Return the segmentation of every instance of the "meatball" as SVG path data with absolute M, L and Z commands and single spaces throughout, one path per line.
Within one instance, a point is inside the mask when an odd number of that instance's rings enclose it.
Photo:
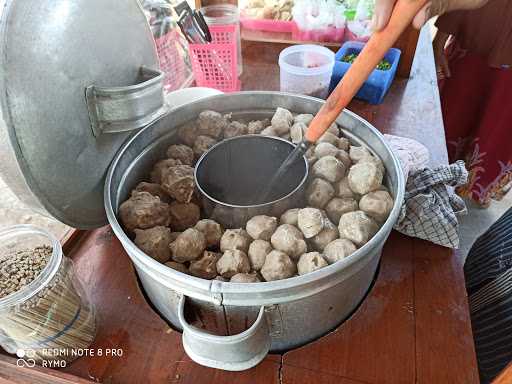
M 255 240 L 249 245 L 248 255 L 251 266 L 253 270 L 258 271 L 261 269 L 265 261 L 266 257 L 273 249 L 269 241 L 261 240 Z
M 129 232 L 133 232 L 135 228 L 146 229 L 158 226 L 162 226 L 166 227 L 170 224 L 169 205 L 162 202 L 159 197 L 154 196 L 147 192 L 138 192 L 120 205 L 119 211 L 120 219 L 124 226 Z
M 239 273 L 231 277 L 230 282 L 235 283 L 255 283 L 260 282 L 260 280 L 256 273 Z
M 338 227 L 340 233 L 340 237 L 351 241 L 358 246 L 361 246 L 368 242 L 375 234 L 378 231 L 379 227 L 377 223 L 363 211 L 356 211 L 352 212 L 349 212 L 343 215 L 340 219 Z
M 377 221 L 382 222 L 386 220 L 393 207 L 393 199 L 388 191 L 382 190 L 376 190 L 378 191 L 371 192 L 363 196 L 362 197 L 359 203 L 359 208 L 370 216 L 377 220 Z
M 365 161 L 360 161 L 350 168 L 348 176 L 349 188 L 356 193 L 363 195 L 378 189 L 382 185 L 383 177 L 383 170 L 377 163 Z
M 195 187 L 194 173 L 194 169 L 187 165 L 178 165 L 173 167 L 168 168 L 163 171 L 161 181 L 162 188 L 172 197 L 181 203 L 189 203 L 193 195 Z
M 240 250 L 247 254 L 249 246 L 252 241 L 252 239 L 248 233 L 243 229 L 227 229 L 224 233 L 220 241 L 220 248 L 222 252 L 229 250 Z
M 306 196 L 309 207 L 310 206 L 321 209 L 334 197 L 335 191 L 332 185 L 328 182 L 324 180 L 319 178 L 315 178 L 309 185 L 306 191 Z
M 197 277 L 211 280 L 217 276 L 217 269 L 216 265 L 222 254 L 208 251 L 204 251 L 203 255 L 199 259 L 191 261 L 190 264 L 189 270 L 191 274 Z
M 326 212 L 330 220 L 335 223 L 338 223 L 342 215 L 348 212 L 358 210 L 358 203 L 355 199 L 351 198 L 333 198 L 325 207 Z
M 197 259 L 202 255 L 206 248 L 206 238 L 201 232 L 194 228 L 187 229 L 178 236 L 175 241 L 170 244 L 173 261 L 184 263 L 182 262 L 191 261 Z
M 277 250 L 274 250 L 267 255 L 265 262 L 261 270 L 261 274 L 266 281 L 272 281 L 284 279 L 294 276 L 296 272 L 296 265 L 287 254 Z
M 345 173 L 345 167 L 343 163 L 333 156 L 325 156 L 318 159 L 315 163 L 312 168 L 312 176 L 316 178 L 321 178 L 331 183 L 338 181 L 344 177 Z
M 277 218 L 264 215 L 259 215 L 253 217 L 247 222 L 246 227 L 247 232 L 253 239 L 270 240 L 271 235 L 272 235 L 277 227 Z
M 203 219 L 196 222 L 195 228 L 202 232 L 206 238 L 208 248 L 214 247 L 218 247 L 220 245 L 220 241 L 224 231 L 221 225 L 215 221 L 210 219 Z
M 271 237 L 271 243 L 274 249 L 281 251 L 293 258 L 298 258 L 299 256 L 307 251 L 307 246 L 304 240 L 302 232 L 297 228 L 292 225 L 288 224 L 282 224 L 277 228 L 275 232 Z
M 157 226 L 149 229 L 135 229 L 134 231 L 136 236 L 134 242 L 141 250 L 154 259 L 162 263 L 167 262 L 170 258 L 170 252 L 169 245 L 171 242 L 171 232 L 169 228 L 161 226 Z
M 271 124 L 275 131 L 278 135 L 282 135 L 289 132 L 293 121 L 293 116 L 291 112 L 283 108 L 279 107 L 276 110 L 276 111 L 271 120 Z
M 310 252 L 310 253 L 306 253 L 300 256 L 297 266 L 298 274 L 303 275 L 315 271 L 324 267 L 328 265 L 328 264 L 319 252 Z
M 345 258 L 351 254 L 356 251 L 356 247 L 350 240 L 344 239 L 337 239 L 327 245 L 324 250 L 324 256 L 328 263 L 332 264 L 336 262 Z
M 308 239 L 313 237 L 322 231 L 324 227 L 324 218 L 322 213 L 323 212 L 316 208 L 304 208 L 299 210 L 298 215 L 298 227 L 302 232 L 305 238 Z
M 167 150 L 167 156 L 171 159 L 175 159 L 179 160 L 182 164 L 187 165 L 194 166 L 194 153 L 191 147 L 181 144 L 171 145 Z
M 198 134 L 211 137 L 216 139 L 220 137 L 226 128 L 229 122 L 227 118 L 218 112 L 206 110 L 200 113 L 197 121 L 198 127 Z
M 197 158 L 201 157 L 201 156 L 217 143 L 218 142 L 214 139 L 208 136 L 202 135 L 196 137 L 196 139 L 194 143 L 193 148 L 194 153 Z
M 150 174 L 150 179 L 152 183 L 159 184 L 162 182 L 162 176 L 163 172 L 169 168 L 179 165 L 182 165 L 181 161 L 176 159 L 163 159 L 165 160 L 158 161 L 154 166 Z
M 171 218 L 171 224 L 174 230 L 178 231 L 182 231 L 186 229 L 194 226 L 199 221 L 200 217 L 200 207 L 193 203 L 186 203 L 172 202 L 170 206 L 169 210 Z
M 239 273 L 250 273 L 250 265 L 249 260 L 246 253 L 242 251 L 238 250 L 226 250 L 217 262 L 217 270 L 219 274 L 226 278 L 230 278 Z
M 160 185 L 155 183 L 141 182 L 136 187 L 132 192 L 132 196 L 133 195 L 139 192 L 147 192 L 154 196 L 155 196 L 159 197 L 162 202 L 169 203 L 171 200 L 169 196 L 163 189 Z

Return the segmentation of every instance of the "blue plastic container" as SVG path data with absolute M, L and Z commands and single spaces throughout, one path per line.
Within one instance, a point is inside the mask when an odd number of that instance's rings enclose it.
M 391 84 L 395 76 L 401 53 L 400 49 L 392 48 L 385 54 L 385 59 L 391 64 L 391 68 L 387 70 L 381 70 L 375 69 L 367 80 L 356 94 L 356 98 L 365 100 L 372 104 L 378 104 L 382 103 L 383 99 Z M 351 64 L 341 60 L 346 55 L 360 52 L 364 46 L 364 42 L 348 41 L 339 49 L 335 56 L 335 61 L 329 89 L 330 94 L 347 71 Z

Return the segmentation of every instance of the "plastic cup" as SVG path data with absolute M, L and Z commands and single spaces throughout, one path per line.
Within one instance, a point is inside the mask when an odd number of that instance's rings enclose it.
M 279 55 L 280 77 L 280 91 L 306 95 L 324 99 L 327 97 L 331 77 L 334 64 L 335 56 L 333 52 L 327 48 L 315 45 L 297 45 L 286 48 Z

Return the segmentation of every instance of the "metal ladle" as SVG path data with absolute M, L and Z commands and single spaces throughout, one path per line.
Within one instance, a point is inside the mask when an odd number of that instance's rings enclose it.
M 387 26 L 382 30 L 374 33 L 348 70 L 340 82 L 332 92 L 311 122 L 305 134 L 304 140 L 296 146 L 295 150 L 288 156 L 260 195 L 261 201 L 265 201 L 271 192 L 280 181 L 291 165 L 304 156 L 309 147 L 317 142 L 343 110 L 347 106 L 381 60 L 403 32 L 411 23 L 415 16 L 427 2 L 427 0 L 397 0 Z

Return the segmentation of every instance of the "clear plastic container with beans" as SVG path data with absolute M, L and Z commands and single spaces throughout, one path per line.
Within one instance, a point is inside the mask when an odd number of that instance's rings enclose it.
M 30 358 L 38 362 L 56 360 L 69 362 L 79 357 L 78 350 L 88 348 L 95 338 L 95 310 L 84 293 L 81 283 L 75 274 L 71 260 L 64 256 L 59 241 L 42 229 L 28 225 L 21 225 L 9 228 L 0 232 L 0 345 L 9 353 L 13 353 Z

